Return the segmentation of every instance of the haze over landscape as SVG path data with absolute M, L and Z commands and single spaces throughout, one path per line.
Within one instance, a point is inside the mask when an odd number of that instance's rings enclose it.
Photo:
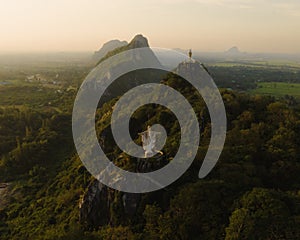
M 136 0 L 124 1 L 98 1 L 94 0 L 88 1 L 78 0 L 74 1 L 68 0 L 39 1 L 35 0 L 22 1 L 14 0 L 9 1 L 5 0 L 0 2 L 0 25 L 1 31 L 0 52 L 37 52 L 70 51 L 94 51 L 100 48 L 102 44 L 112 39 L 128 40 L 137 33 L 143 33 L 150 37 L 150 45 L 157 47 L 192 49 L 203 51 L 223 51 L 237 45 L 242 51 L 253 52 L 300 53 L 300 2 L 293 0 L 166 0 L 140 1 Z
M 300 0 L 116 0 L 112 1 L 94 0 L 53 0 L 49 1 L 27 0 L 1 0 L 0 8 L 0 240 L 28 239 L 41 240 L 166 240 L 214 240 L 218 239 L 233 240 L 300 239 Z

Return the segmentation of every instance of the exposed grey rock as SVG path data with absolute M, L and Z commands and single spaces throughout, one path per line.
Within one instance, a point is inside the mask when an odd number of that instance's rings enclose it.
M 133 216 L 136 214 L 141 198 L 141 194 L 127 193 L 119 192 L 115 190 L 108 188 L 98 181 L 94 179 L 90 184 L 79 205 L 80 215 L 80 222 L 90 228 L 96 228 L 108 224 L 112 225 L 116 225 L 115 220 L 113 216 L 112 208 L 113 204 L 116 204 L 116 200 L 121 194 L 120 203 L 124 212 L 124 218 Z M 159 156 L 149 159 L 137 159 L 136 172 L 150 172 L 160 168 L 167 163 L 165 156 Z
M 92 181 L 87 190 L 79 204 L 80 216 L 80 221 L 83 225 L 87 225 L 88 227 L 93 228 L 102 225 L 107 224 L 109 220 L 109 193 L 107 188 L 103 184 L 96 180 Z
M 136 212 L 140 199 L 140 194 L 126 193 L 124 193 L 122 197 L 123 205 L 125 213 L 129 216 L 133 216 Z
M 140 35 L 136 35 L 129 44 L 130 49 L 136 48 L 149 47 L 149 44 L 147 38 L 146 39 L 143 35 L 139 34 Z
M 151 172 L 159 169 L 168 163 L 167 162 L 165 155 L 158 155 L 151 158 L 144 159 L 142 158 L 138 158 L 137 161 L 136 172 L 144 173 L 147 172 Z

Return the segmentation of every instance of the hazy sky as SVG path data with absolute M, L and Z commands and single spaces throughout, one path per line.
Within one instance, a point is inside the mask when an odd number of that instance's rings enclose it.
M 191 48 L 206 51 L 222 51 L 236 45 L 243 51 L 254 52 L 281 52 L 300 53 L 300 0 L 105 0 L 0 0 L 0 52 L 7 51 L 94 51 L 101 47 L 104 42 L 112 39 L 129 40 L 136 34 L 141 33 L 148 37 L 151 45 L 156 47 L 179 48 Z

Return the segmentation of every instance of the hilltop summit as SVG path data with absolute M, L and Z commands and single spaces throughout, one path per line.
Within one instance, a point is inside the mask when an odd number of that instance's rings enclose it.
M 139 34 L 135 36 L 129 44 L 129 48 L 136 48 L 149 47 L 149 44 L 147 38 L 146 38 L 141 34 Z
M 199 79 L 199 76 L 201 76 L 203 72 L 203 70 L 207 72 L 210 76 L 210 74 L 207 68 L 201 63 L 197 61 L 183 61 L 185 62 L 181 62 L 174 71 L 176 73 L 189 78 L 192 79 Z

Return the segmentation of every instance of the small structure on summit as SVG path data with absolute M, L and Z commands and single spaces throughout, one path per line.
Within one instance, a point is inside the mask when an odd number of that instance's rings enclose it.
M 191 60 L 192 56 L 192 50 L 190 48 L 189 53 L 189 57 Z

